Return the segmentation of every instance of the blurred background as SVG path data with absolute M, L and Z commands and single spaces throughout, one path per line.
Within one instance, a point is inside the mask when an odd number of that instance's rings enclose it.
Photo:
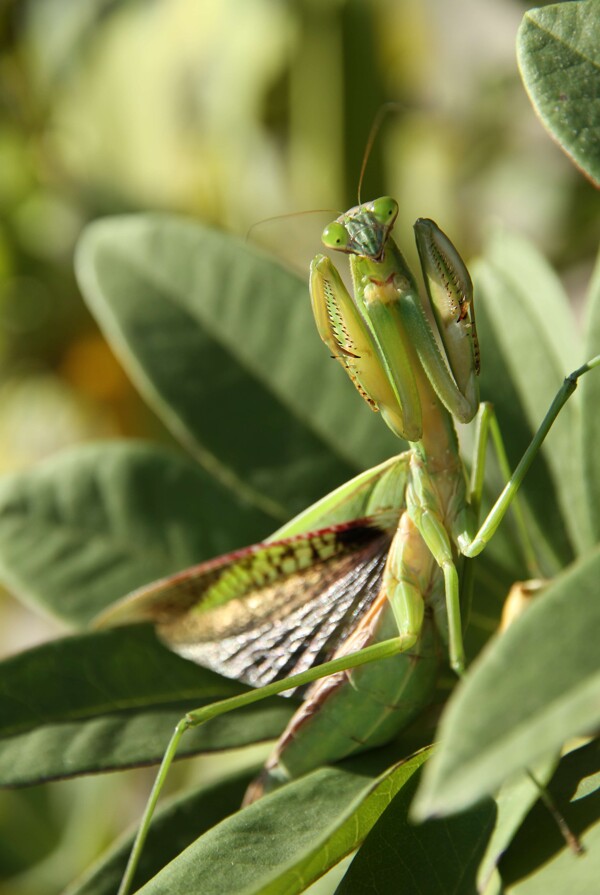
M 396 232 L 413 261 L 411 222 L 421 215 L 435 218 L 468 259 L 477 253 L 494 221 L 530 236 L 558 269 L 577 305 L 589 279 L 598 241 L 597 194 L 548 137 L 533 112 L 520 81 L 515 60 L 515 35 L 527 3 L 510 0 L 179 0 L 46 0 L 42 2 L 0 2 L 0 474 L 22 469 L 71 443 L 111 436 L 168 437 L 138 399 L 84 307 L 73 276 L 73 250 L 85 222 L 104 215 L 157 209 L 191 216 L 250 238 L 301 271 L 318 248 L 321 228 L 332 215 L 356 203 L 358 177 L 370 127 L 382 102 L 395 101 L 400 109 L 386 119 L 369 158 L 362 198 L 389 193 L 401 202 Z M 0 893 L 55 892 L 88 863 L 103 841 L 87 842 L 82 819 L 95 810 L 97 841 L 122 823 L 114 791 L 87 780 L 5 795 L 0 802 Z M 4 656 L 51 635 L 57 628 L 23 612 L 8 595 L 0 595 L 0 654 Z M 327 213 L 272 220 L 273 216 L 314 209 L 331 209 Z M 35 858 L 42 861 L 32 876 L 19 875 Z M 20 829 L 36 830 L 24 842 Z

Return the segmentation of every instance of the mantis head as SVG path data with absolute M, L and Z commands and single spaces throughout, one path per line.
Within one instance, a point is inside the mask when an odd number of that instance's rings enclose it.
M 360 255 L 378 261 L 383 257 L 387 240 L 398 213 L 398 204 L 392 197 L 382 197 L 370 202 L 353 207 L 326 227 L 322 235 L 322 242 L 327 248 L 349 254 Z

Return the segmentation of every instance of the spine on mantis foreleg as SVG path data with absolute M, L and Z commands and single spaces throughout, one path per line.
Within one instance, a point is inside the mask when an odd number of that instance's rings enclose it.
M 414 224 L 415 236 L 426 287 L 437 326 L 451 370 L 460 391 L 476 409 L 478 402 L 477 376 L 480 371 L 480 355 L 475 323 L 472 282 L 468 269 L 452 243 L 434 222 L 429 219 L 419 219 Z
M 379 341 L 377 333 L 348 292 L 338 272 L 327 256 L 319 255 L 311 262 L 310 289 L 313 312 L 319 334 L 334 358 L 341 363 L 358 391 L 373 410 L 380 411 L 386 423 L 398 437 L 413 441 L 421 436 L 421 420 L 419 396 L 414 376 L 405 359 L 408 352 L 406 345 L 399 341 L 395 355 L 396 363 L 404 362 L 403 376 L 393 375 Z M 395 332 L 396 339 L 401 341 L 402 333 Z

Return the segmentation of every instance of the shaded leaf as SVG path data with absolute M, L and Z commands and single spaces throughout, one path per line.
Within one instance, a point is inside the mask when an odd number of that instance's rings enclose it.
M 322 769 L 289 784 L 222 822 L 187 849 L 142 889 L 145 894 L 179 891 L 196 891 L 209 895 L 226 892 L 230 895 L 237 893 L 268 895 L 285 892 L 289 895 L 302 891 L 360 843 L 393 797 L 411 777 L 428 755 L 425 750 L 373 779 L 363 774 L 339 768 Z
M 159 644 L 149 626 L 136 626 L 57 640 L 4 661 L 0 666 L 0 782 L 4 785 L 25 784 L 82 773 L 159 762 L 174 727 L 187 710 L 245 691 L 246 687 L 177 657 Z M 180 755 L 224 749 L 272 738 L 279 734 L 295 708 L 292 701 L 278 698 L 262 701 L 253 709 L 232 713 L 189 732 L 183 740 Z
M 72 623 L 84 624 L 112 602 L 142 584 L 256 539 L 268 531 L 269 519 L 255 509 L 245 506 L 192 462 L 172 451 L 138 442 L 102 443 L 74 448 L 44 462 L 33 470 L 5 477 L 0 484 L 0 577 L 17 595 Z
M 600 653 L 593 633 L 600 628 L 600 602 L 597 597 L 600 568 L 599 548 L 555 580 L 548 588 L 509 629 L 489 644 L 451 697 L 440 726 L 441 744 L 425 774 L 415 807 L 415 817 L 443 815 L 460 810 L 497 789 L 503 781 L 516 772 L 532 766 L 544 755 L 560 748 L 567 739 L 594 729 L 600 722 L 598 691 L 600 684 Z
M 396 796 L 374 826 L 336 891 L 336 895 L 351 895 L 358 892 L 368 892 L 374 895 L 390 895 L 401 892 L 409 892 L 413 895 L 456 895 L 474 892 L 478 867 L 494 825 L 496 809 L 491 799 L 464 813 L 446 820 L 430 821 L 417 825 L 408 821 L 408 810 L 418 784 L 419 775 L 415 774 Z
M 578 857 L 567 846 L 554 820 L 542 804 L 538 803 L 526 820 L 500 865 L 502 877 L 507 895 L 561 895 L 567 891 L 571 895 L 586 895 L 596 891 L 600 872 L 600 745 L 597 740 L 572 752 L 561 761 L 559 768 L 549 786 L 550 793 L 573 833 L 578 836 L 586 852 Z
M 597 0 L 578 0 L 578 2 L 563 2 L 527 11 L 519 30 L 517 44 L 519 66 L 525 86 L 536 111 L 547 129 L 561 147 L 596 184 L 600 185 L 600 24 Z
M 477 872 L 477 885 L 478 891 L 484 892 L 494 874 L 499 861 L 509 846 L 527 814 L 539 798 L 539 790 L 528 774 L 521 774 L 505 783 L 500 789 L 495 798 L 497 813 L 494 829 Z M 536 781 L 543 786 L 547 784 L 558 763 L 558 756 L 554 755 L 543 759 L 530 769 Z

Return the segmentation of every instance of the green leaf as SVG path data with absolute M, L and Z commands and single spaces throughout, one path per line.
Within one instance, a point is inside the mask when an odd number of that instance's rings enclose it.
M 246 788 L 254 774 L 246 771 L 229 776 L 210 785 L 194 789 L 172 800 L 157 812 L 151 826 L 133 883 L 134 892 L 171 860 L 206 831 L 239 808 Z M 120 840 L 79 880 L 67 889 L 64 895 L 113 895 L 118 889 L 133 843 L 134 835 L 127 835 Z
M 262 513 L 241 503 L 200 468 L 175 452 L 138 442 L 102 443 L 69 450 L 26 472 L 6 477 L 0 483 L 0 577 L 15 594 L 71 623 L 84 624 L 112 602 L 141 585 L 267 535 L 270 522 Z
M 597 0 L 578 0 L 578 2 L 565 2 L 530 10 L 526 13 L 519 29 L 517 44 L 519 66 L 524 83 L 534 108 L 551 135 L 576 164 L 596 185 L 600 185 L 600 22 Z
M 389 456 L 397 447 L 397 441 L 358 398 L 352 386 L 319 341 L 311 314 L 307 283 L 245 243 L 190 221 L 159 215 L 105 219 L 89 227 L 78 248 L 77 275 L 88 304 L 140 392 L 187 448 L 231 487 L 281 519 L 302 508 L 361 469 Z
M 359 892 L 368 892 L 374 895 L 386 895 L 390 893 L 409 892 L 413 895 L 457 895 L 476 891 L 475 882 L 480 861 L 493 828 L 496 809 L 491 799 L 465 813 L 446 820 L 429 821 L 416 826 L 408 820 L 408 810 L 418 784 L 419 775 L 415 774 L 396 796 L 372 829 L 336 891 L 336 895 L 352 895 Z
M 478 869 L 477 876 L 478 891 L 484 892 L 496 873 L 498 862 L 509 846 L 527 814 L 539 798 L 539 789 L 528 774 L 521 774 L 503 784 L 496 796 L 497 815 L 493 831 Z M 558 756 L 554 754 L 540 761 L 530 769 L 536 780 L 541 786 L 546 786 L 558 763 Z
M 600 415 L 598 411 L 600 404 L 600 370 L 596 369 L 585 375 L 581 382 L 580 388 L 582 401 L 582 422 L 583 466 L 589 515 L 595 540 L 600 542 L 600 463 L 598 462 L 600 438 Z M 600 255 L 599 253 L 589 290 L 587 309 L 585 352 L 585 359 L 589 360 L 594 356 L 600 354 Z
M 415 807 L 415 816 L 422 818 L 447 814 L 459 810 L 492 793 L 511 775 L 532 766 L 548 752 L 559 751 L 566 740 L 594 729 L 600 722 L 598 691 L 600 684 L 600 654 L 594 634 L 600 627 L 600 602 L 597 597 L 600 568 L 600 547 L 559 576 L 506 632 L 491 641 L 451 697 L 440 725 L 440 746 L 426 771 Z
M 482 399 L 492 401 L 497 413 L 510 462 L 514 468 L 541 422 L 565 376 L 579 365 L 575 327 L 567 298 L 558 279 L 545 261 L 526 240 L 498 230 L 486 248 L 485 255 L 474 267 L 477 307 L 477 318 L 482 357 L 481 390 Z M 532 540 L 547 551 L 541 558 L 548 574 L 555 573 L 573 558 L 573 549 L 580 551 L 591 544 L 584 485 L 579 464 L 572 462 L 573 445 L 579 445 L 580 419 L 576 395 L 566 406 L 551 431 L 543 450 L 528 473 L 521 493 L 530 510 L 529 519 L 537 534 Z
M 188 710 L 247 690 L 242 685 L 186 661 L 162 647 L 149 626 L 135 626 L 57 640 L 4 661 L 0 666 L 0 782 L 4 785 L 28 784 L 58 777 L 159 762 L 176 723 Z M 255 709 L 225 715 L 185 735 L 179 755 L 230 748 L 277 737 L 295 708 L 293 701 L 277 698 L 258 703 Z
M 179 891 L 201 892 L 205 895 L 237 894 L 275 895 L 284 891 L 289 895 L 300 892 L 358 846 L 396 793 L 402 788 L 429 754 L 423 751 L 372 780 L 363 772 L 338 768 L 321 769 L 289 784 L 222 822 L 187 849 L 141 890 L 146 895 Z
M 586 895 L 596 891 L 600 874 L 600 743 L 596 740 L 591 743 L 570 753 L 562 761 L 549 786 L 550 793 L 572 832 L 578 837 L 585 851 L 580 857 L 567 847 L 555 821 L 543 804 L 538 803 L 526 820 L 499 866 L 507 895 L 561 895 L 567 893 Z

